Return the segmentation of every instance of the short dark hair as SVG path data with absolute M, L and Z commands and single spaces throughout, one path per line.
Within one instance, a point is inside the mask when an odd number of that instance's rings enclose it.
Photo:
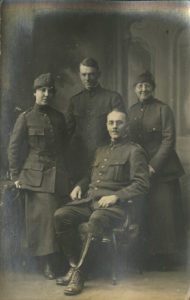
M 84 59 L 80 62 L 80 65 L 82 65 L 95 68 L 98 72 L 100 70 L 99 67 L 98 63 L 94 58 L 88 57 Z
M 107 117 L 110 113 L 114 112 L 118 112 L 124 114 L 127 120 L 128 114 L 127 115 L 126 111 L 123 110 L 118 108 L 115 108 L 111 110 L 107 115 Z

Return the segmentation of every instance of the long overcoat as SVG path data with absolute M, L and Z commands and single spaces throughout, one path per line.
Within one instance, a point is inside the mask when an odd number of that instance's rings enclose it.
M 53 214 L 55 210 L 63 204 L 69 192 L 69 177 L 67 163 L 67 148 L 68 142 L 67 133 L 64 116 L 59 112 L 49 106 L 43 107 L 36 104 L 33 107 L 25 112 L 21 113 L 16 122 L 11 136 L 8 151 L 9 165 L 13 181 L 19 180 L 21 183 L 21 188 L 25 191 L 26 235 L 28 245 L 33 255 L 45 255 L 53 252 L 57 249 L 55 238 L 53 223 Z
M 157 99 L 152 97 L 140 103 L 140 102 L 133 105 L 129 110 L 129 132 L 131 140 L 141 145 L 146 151 L 148 155 L 149 164 L 152 166 L 155 172 L 151 179 L 151 186 L 149 196 L 149 233 L 151 238 L 150 245 L 152 253 L 159 253 L 163 254 L 168 253 L 172 253 L 176 251 L 176 246 L 179 233 L 179 226 L 176 226 L 177 221 L 178 225 L 182 219 L 181 211 L 182 211 L 179 192 L 179 177 L 183 175 L 184 171 L 175 149 L 175 140 L 176 138 L 174 117 L 172 111 L 168 105 Z

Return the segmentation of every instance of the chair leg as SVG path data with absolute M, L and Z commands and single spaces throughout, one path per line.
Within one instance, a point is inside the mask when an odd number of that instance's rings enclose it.
M 142 275 L 143 274 L 144 266 L 145 250 L 145 244 L 144 240 L 142 236 L 139 236 L 137 239 L 136 247 L 135 251 L 136 249 L 136 257 L 137 265 L 139 273 L 140 274 Z M 140 253 L 139 250 L 139 249 L 141 249 Z
M 112 285 L 116 285 L 117 283 L 116 268 L 116 257 L 114 247 L 113 241 L 111 240 L 108 242 L 106 242 L 107 248 L 108 252 L 109 250 L 109 255 L 111 262 L 110 267 L 111 265 L 111 273 Z
M 116 237 L 113 231 L 112 236 L 112 247 L 113 245 L 112 250 L 112 284 L 115 285 L 117 284 L 117 270 L 118 254 L 118 250 Z
M 111 268 L 111 272 L 112 284 L 115 285 L 117 284 L 117 277 L 116 273 L 117 263 L 117 246 L 116 242 L 115 235 L 114 236 L 112 232 L 112 236 L 108 238 L 106 237 L 102 239 L 103 244 L 106 246 L 107 253 L 110 259 L 110 263 L 109 265 Z

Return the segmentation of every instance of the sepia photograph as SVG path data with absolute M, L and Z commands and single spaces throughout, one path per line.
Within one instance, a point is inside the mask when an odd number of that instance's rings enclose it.
M 83 300 L 153 300 L 190 300 L 190 83 L 190 1 L 132 1 L 28 0 L 1 0 L 0 5 L 0 211 L 0 300 L 60 300 L 69 298 Z

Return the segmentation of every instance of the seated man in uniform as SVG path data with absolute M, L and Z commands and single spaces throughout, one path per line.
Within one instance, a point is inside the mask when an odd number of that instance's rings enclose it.
M 84 284 L 83 267 L 85 258 L 92 239 L 101 238 L 104 233 L 121 224 L 125 220 L 126 214 L 126 204 L 130 199 L 143 197 L 148 192 L 149 186 L 149 182 L 148 167 L 145 152 L 140 146 L 129 142 L 126 135 L 127 129 L 127 118 L 126 114 L 118 110 L 114 110 L 107 115 L 107 129 L 111 138 L 111 142 L 109 145 L 102 147 L 97 150 L 92 169 L 91 177 L 90 181 L 81 180 L 70 194 L 72 201 L 63 207 L 57 210 L 54 215 L 56 232 L 61 244 L 62 248 L 70 263 L 70 268 L 68 273 L 63 277 L 58 278 L 56 283 L 62 285 L 68 285 L 64 291 L 65 295 L 76 295 L 82 291 Z M 78 255 L 78 227 L 82 222 L 87 222 L 87 235 L 80 255 Z

